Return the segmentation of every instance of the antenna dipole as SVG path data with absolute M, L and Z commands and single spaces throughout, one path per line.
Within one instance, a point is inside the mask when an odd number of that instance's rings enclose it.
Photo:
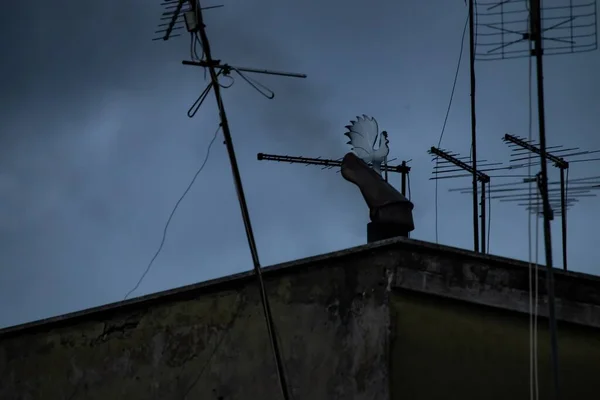
M 490 181 L 490 176 L 484 173 L 485 170 L 476 170 L 474 160 L 471 160 L 472 166 L 463 161 L 463 160 L 471 157 L 459 158 L 457 154 L 435 147 L 431 147 L 428 153 L 434 156 L 434 160 L 443 159 L 438 162 L 443 164 L 434 167 L 432 180 L 454 178 L 468 176 L 474 176 L 476 184 L 481 183 L 481 200 L 479 205 L 482 213 L 478 214 L 477 196 L 473 205 L 475 218 L 474 235 L 474 251 L 485 253 L 486 249 L 486 186 Z M 447 175 L 439 176 L 439 174 L 459 172 L 462 171 L 468 172 L 468 175 L 463 174 L 455 175 Z M 481 246 L 480 246 L 477 233 L 479 228 L 478 223 L 479 218 L 481 225 Z M 470 189 L 477 195 L 477 185 Z M 501 163 L 488 163 L 484 166 L 494 166 Z

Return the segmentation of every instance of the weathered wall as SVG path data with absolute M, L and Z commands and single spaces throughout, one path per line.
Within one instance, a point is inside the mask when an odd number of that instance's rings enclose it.
M 530 389 L 529 366 L 529 316 L 455 300 L 450 300 L 403 291 L 393 295 L 392 317 L 391 390 L 393 399 L 429 400 L 454 398 L 464 400 L 528 398 Z M 600 388 L 600 335 L 597 329 L 564 324 L 559 324 L 559 351 L 561 384 L 565 399 L 597 398 Z M 538 319 L 538 354 L 540 399 L 551 399 L 553 391 L 548 326 L 547 319 Z
M 395 258 L 393 288 L 390 304 L 392 333 L 390 379 L 392 399 L 489 399 L 528 398 L 530 392 L 529 357 L 529 267 L 524 263 L 490 256 L 478 256 L 466 251 L 450 250 L 431 245 L 424 245 L 400 253 Z M 555 277 L 556 307 L 561 387 L 564 399 L 597 398 L 600 388 L 600 279 L 588 275 L 564 272 L 557 269 Z M 552 399 L 553 389 L 548 325 L 547 318 L 538 318 L 538 355 L 540 399 Z M 547 316 L 546 276 L 544 267 L 539 269 L 539 313 Z
M 295 399 L 389 399 L 411 399 L 484 399 L 526 398 L 529 394 L 529 271 L 525 263 L 404 239 L 394 239 L 264 270 L 289 384 Z M 0 331 L 0 400 L 37 399 L 253 399 L 281 399 L 254 276 L 244 274 L 60 318 Z M 595 398 L 600 389 L 600 278 L 558 271 L 555 275 L 560 356 L 564 398 Z M 550 383 L 547 323 L 539 318 L 539 354 L 541 399 L 548 398 Z M 544 269 L 539 270 L 540 315 L 547 315 Z
M 148 299 L 84 314 L 79 316 L 0 333 L 0 400 L 36 399 L 132 399 L 281 399 L 274 364 L 254 278 L 246 275 L 167 295 L 155 300 Z M 365 256 L 344 256 L 277 268 L 266 274 L 268 290 L 289 381 L 295 399 L 388 399 L 388 349 L 389 311 L 386 305 L 386 292 L 389 280 L 383 262 L 372 256 L 366 268 Z

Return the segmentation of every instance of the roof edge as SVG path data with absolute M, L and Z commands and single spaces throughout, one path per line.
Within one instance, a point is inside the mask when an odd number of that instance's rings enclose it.
M 244 284 L 255 275 L 253 270 L 247 271 L 142 296 L 56 316 L 16 325 L 0 329 L 0 338 L 43 328 L 53 329 L 59 325 L 73 323 L 78 320 L 96 316 L 119 309 L 123 311 L 149 305 L 161 301 L 171 301 L 196 296 L 204 292 L 213 292 L 217 290 L 224 290 Z M 440 253 L 472 259 L 476 259 L 512 269 L 528 268 L 529 263 L 508 258 L 477 253 L 472 251 L 408 238 L 399 237 L 323 254 L 263 267 L 263 275 L 270 276 L 274 274 L 316 265 L 331 259 L 338 259 L 367 253 L 376 250 L 404 248 L 409 247 L 411 251 L 419 252 Z M 567 271 L 556 269 L 554 273 L 579 279 L 592 280 L 600 284 L 600 277 L 584 273 Z

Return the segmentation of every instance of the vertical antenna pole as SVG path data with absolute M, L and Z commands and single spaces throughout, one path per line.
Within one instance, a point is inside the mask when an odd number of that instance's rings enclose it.
M 481 221 L 481 252 L 485 254 L 486 252 L 486 186 L 486 182 L 481 180 L 481 217 L 480 215 Z
M 215 67 L 216 64 L 212 58 L 211 51 L 203 20 L 201 8 L 199 0 L 190 0 L 190 4 L 196 13 L 198 20 L 200 37 L 206 61 L 208 67 L 221 121 L 221 125 L 229 157 L 235 185 L 248 241 L 252 257 L 254 269 L 259 285 L 261 298 L 268 332 L 273 349 L 279 380 L 283 396 L 285 400 L 289 400 L 289 394 L 277 339 L 274 331 L 271 311 L 262 276 L 261 268 L 243 188 L 227 118 L 220 91 L 220 87 Z
M 388 181 L 388 171 L 387 167 L 388 165 L 387 160 L 387 156 L 384 160 L 384 178 L 387 183 Z
M 406 197 L 407 174 L 406 167 L 406 161 L 402 161 L 401 165 L 402 169 L 401 176 L 401 194 Z
M 549 326 L 551 341 L 551 347 L 552 365 L 555 394 L 556 399 L 560 398 L 559 370 L 558 355 L 557 330 L 555 312 L 555 300 L 554 289 L 552 244 L 551 239 L 550 216 L 551 212 L 548 195 L 547 155 L 546 148 L 543 73 L 543 58 L 542 37 L 541 14 L 541 0 L 531 0 L 530 4 L 532 36 L 534 40 L 534 49 L 536 60 L 537 86 L 539 141 L 541 153 L 541 186 L 543 198 L 543 219 L 547 276 L 548 305 L 549 317 Z
M 474 13 L 474 0 L 469 0 L 469 16 L 470 56 L 470 89 L 471 111 L 471 125 L 472 147 L 472 156 L 473 178 L 472 184 L 473 190 L 473 218 L 474 240 L 474 251 L 479 252 L 478 213 L 477 163 L 476 138 L 475 88 L 476 84 L 475 79 L 475 44 Z
M 562 234 L 562 246 L 563 268 L 566 272 L 568 268 L 567 265 L 567 219 L 566 212 L 567 214 L 566 203 L 566 193 L 565 172 L 564 168 L 560 168 L 560 180 L 561 202 L 561 212 Z

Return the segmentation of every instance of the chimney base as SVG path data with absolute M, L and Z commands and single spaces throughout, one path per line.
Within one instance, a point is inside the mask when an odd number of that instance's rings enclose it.
M 370 243 L 378 241 L 392 238 L 397 237 L 409 237 L 409 232 L 405 225 L 399 224 L 395 224 L 374 222 L 370 222 L 367 226 L 367 242 Z

